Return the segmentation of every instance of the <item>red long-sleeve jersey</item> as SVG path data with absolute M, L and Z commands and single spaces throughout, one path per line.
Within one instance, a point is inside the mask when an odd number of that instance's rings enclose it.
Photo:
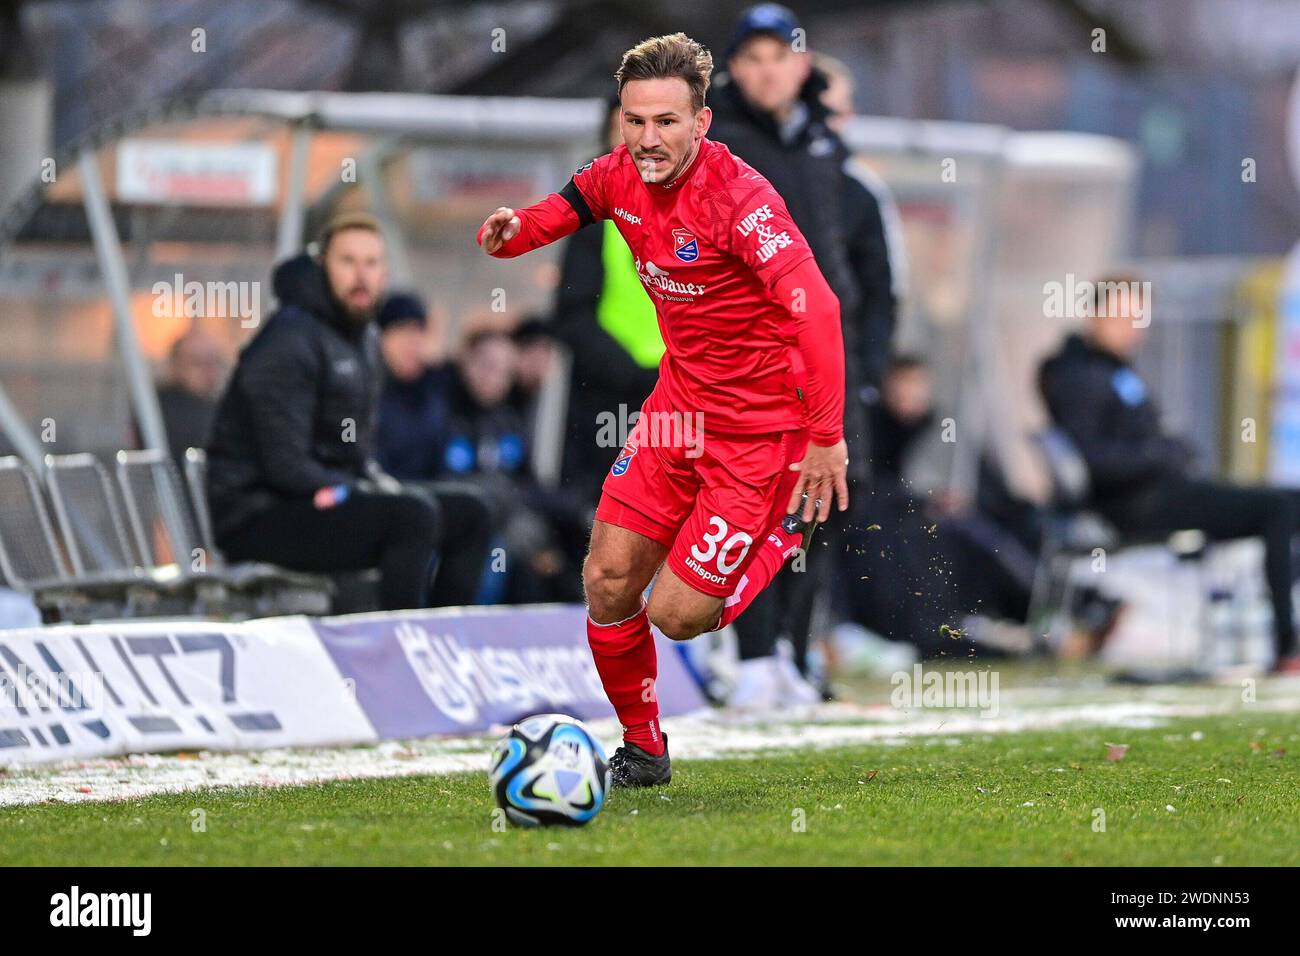
M 843 344 L 838 301 L 820 273 L 810 248 L 772 184 L 721 144 L 704 138 L 690 166 L 672 182 L 646 184 L 624 145 L 582 167 L 562 190 L 518 212 L 521 231 L 494 254 L 511 258 L 560 238 L 593 221 L 611 217 L 633 253 L 638 273 L 655 305 L 666 351 L 660 365 L 658 388 L 674 409 L 689 414 L 702 411 L 705 432 L 756 434 L 806 426 L 814 444 L 830 446 L 842 437 L 845 382 Z

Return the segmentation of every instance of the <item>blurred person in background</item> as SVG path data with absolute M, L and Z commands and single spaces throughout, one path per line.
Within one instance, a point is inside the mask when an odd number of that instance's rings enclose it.
M 430 360 L 429 319 L 423 301 L 414 293 L 396 292 L 385 298 L 377 317 L 384 368 L 376 431 L 376 456 L 383 470 L 408 486 L 414 486 L 435 497 L 443 520 L 442 557 L 429 597 L 429 606 L 452 606 L 476 603 L 496 521 L 487 497 L 471 483 L 433 480 L 440 474 L 450 432 L 450 404 L 454 370 Z
M 451 381 L 447 433 L 439 475 L 472 483 L 486 496 L 496 517 L 506 561 L 504 591 L 491 595 L 510 603 L 581 600 L 571 551 L 563 546 L 566 538 L 581 542 L 581 533 L 567 527 L 563 510 L 535 481 L 530 464 L 530 441 L 525 417 L 510 400 L 517 383 L 519 351 L 508 331 L 487 329 L 472 333 L 462 347 Z
M 538 315 L 526 315 L 510 333 L 515 346 L 517 355 L 515 381 L 509 400 L 512 405 L 523 417 L 527 434 L 534 435 L 541 392 L 555 367 L 555 352 L 554 339 L 549 324 Z
M 872 477 L 866 509 L 873 519 L 845 555 L 842 564 L 843 578 L 849 582 L 845 597 L 850 619 L 889 640 L 912 643 L 923 657 L 952 656 L 958 648 L 942 628 L 953 621 L 951 563 L 928 509 L 929 496 L 911 486 L 904 476 L 917 445 L 935 421 L 931 370 L 922 358 L 900 354 L 889 361 L 881 385 L 881 399 L 871 407 Z
M 217 545 L 234 561 L 265 561 L 304 572 L 327 573 L 377 568 L 380 572 L 379 602 L 384 610 L 425 606 L 441 539 L 440 514 L 428 496 L 403 490 L 372 458 L 380 366 L 374 318 L 388 278 L 384 246 L 377 220 L 364 213 L 343 213 L 328 223 L 320 239 L 318 255 L 302 254 L 276 266 L 272 286 L 280 306 L 243 351 L 219 404 L 208 449 L 208 501 Z
M 1094 307 L 1082 333 L 1070 334 L 1059 351 L 1040 366 L 1039 386 L 1052 420 L 1074 440 L 1089 470 L 1093 505 L 1123 534 L 1145 536 L 1187 529 L 1201 530 L 1211 541 L 1258 536 L 1265 544 L 1265 572 L 1272 601 L 1276 671 L 1300 673 L 1292 614 L 1293 575 L 1291 545 L 1295 522 L 1291 498 L 1286 491 L 1246 487 L 1192 477 L 1193 449 L 1185 439 L 1165 433 L 1151 391 L 1132 365 L 1152 316 L 1145 285 L 1134 276 L 1108 276 L 1097 283 Z
M 184 469 L 186 448 L 202 448 L 206 446 L 223 384 L 229 371 L 229 363 L 219 343 L 196 325 L 175 339 L 169 351 L 167 378 L 157 388 L 157 395 L 171 457 L 179 469 Z
M 794 12 L 769 2 L 743 11 L 727 48 L 727 70 L 717 76 L 712 135 L 769 180 L 784 199 L 795 222 L 808 239 L 818 265 L 840 301 L 846 364 L 845 436 L 850 449 L 850 499 L 860 502 L 867 477 L 864 354 L 877 381 L 893 330 L 895 312 L 888 249 L 878 203 L 847 171 L 848 151 L 832 126 L 832 110 L 825 98 L 829 82 L 802 47 L 802 31 Z M 794 562 L 736 623 L 741 668 L 730 702 L 735 707 L 760 709 L 812 702 L 823 696 L 804 680 L 813 611 L 820 595 L 828 595 L 833 570 L 831 555 L 842 551 L 843 517 L 824 528 L 802 566 Z M 793 666 L 776 653 L 782 634 L 791 638 Z
M 431 361 L 429 353 L 428 318 L 424 303 L 415 294 L 396 292 L 386 298 L 377 316 L 384 370 L 376 432 L 376 455 L 384 470 L 400 480 L 431 480 L 440 472 L 448 426 L 450 391 L 454 372 L 449 366 Z
M 858 401 L 868 408 L 875 405 L 890 356 L 900 302 L 906 285 L 906 259 L 901 220 L 896 204 L 886 184 L 865 165 L 848 155 L 842 166 L 844 231 L 850 268 L 857 281 L 859 299 L 857 316 L 846 315 L 844 323 L 846 346 L 857 358 Z M 826 124 L 840 135 L 854 114 L 855 82 L 846 64 L 825 54 L 813 53 L 814 70 L 820 70 L 827 82 L 820 99 L 830 112 Z
M 570 349 L 572 360 L 562 479 L 562 484 L 594 513 L 610 454 L 622 445 L 625 436 L 621 431 L 610 446 L 600 424 L 613 415 L 630 430 L 635 416 L 658 379 L 658 365 L 665 349 L 654 305 L 639 278 L 632 253 L 611 219 L 581 228 L 566 241 L 552 327 L 556 337 Z M 621 142 L 619 101 L 611 100 L 602 153 L 616 148 Z
M 947 490 L 931 494 L 913 486 L 905 476 L 918 445 L 936 424 L 932 371 L 920 356 L 900 355 L 890 359 L 878 403 L 872 407 L 870 424 L 874 455 L 869 511 L 874 520 L 858 548 L 850 549 L 843 562 L 851 619 L 892 640 L 913 643 L 923 657 L 963 657 L 1029 653 L 1037 647 L 1025 627 L 1043 531 L 1038 507 L 1013 493 L 996 464 L 986 456 L 981 456 L 973 499 Z M 1116 624 L 1121 604 L 1092 587 L 1075 588 L 1070 609 L 1080 653 L 1096 653 Z

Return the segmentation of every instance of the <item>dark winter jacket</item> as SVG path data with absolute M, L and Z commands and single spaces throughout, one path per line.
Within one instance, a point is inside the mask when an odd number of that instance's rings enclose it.
M 1044 361 L 1039 372 L 1039 387 L 1052 420 L 1074 440 L 1088 467 L 1094 502 L 1123 527 L 1149 510 L 1163 480 L 1185 476 L 1193 454 L 1186 442 L 1163 433 L 1157 407 L 1144 382 L 1130 364 L 1108 352 L 1094 346 L 1078 335 L 1071 335 L 1058 353 Z
M 864 466 L 869 456 L 865 446 L 866 412 L 861 400 L 864 386 L 877 386 L 887 361 L 895 320 L 892 268 L 879 200 L 848 167 L 848 149 L 826 122 L 829 112 L 820 99 L 826 87 L 825 77 L 814 69 L 800 92 L 799 102 L 804 118 L 802 125 L 783 132 L 772 115 L 751 106 L 728 73 L 719 74 L 709 101 L 715 115 L 708 136 L 725 144 L 772 183 L 813 250 L 818 266 L 840 301 L 845 346 L 847 399 L 845 414 L 845 434 L 850 446 L 851 478 L 865 479 Z
M 856 356 L 860 385 L 879 390 L 888 364 L 897 318 L 899 291 L 899 275 L 903 270 L 901 237 L 891 233 L 885 222 L 887 203 L 893 216 L 892 199 L 881 183 L 846 161 L 844 168 L 843 208 L 848 260 L 859 294 L 857 313 L 843 318 L 846 354 Z
M 279 264 L 273 275 L 273 289 L 280 306 L 243 351 L 218 408 L 208 449 L 208 497 L 217 541 L 261 511 L 285 501 L 312 497 L 322 486 L 358 484 L 369 473 L 379 378 L 378 340 L 374 325 L 357 326 L 349 322 L 331 298 L 322 267 L 304 254 Z
M 377 458 L 385 471 L 400 480 L 434 480 L 442 470 L 445 445 L 448 438 L 450 389 L 453 372 L 448 366 L 428 368 L 420 377 L 411 382 L 402 382 L 386 374 L 380 400 L 377 431 Z
M 716 77 L 708 100 L 714 114 L 708 137 L 727 145 L 730 150 L 768 179 L 786 204 L 796 224 L 809 243 L 823 275 L 840 301 L 842 316 L 856 313 L 859 288 L 848 263 L 843 208 L 843 164 L 848 154 L 838 135 L 826 125 L 828 111 L 819 98 L 826 87 L 825 77 L 813 70 L 800 93 L 799 101 L 806 114 L 804 124 L 787 140 L 773 116 L 749 104 L 732 78 L 725 71 Z

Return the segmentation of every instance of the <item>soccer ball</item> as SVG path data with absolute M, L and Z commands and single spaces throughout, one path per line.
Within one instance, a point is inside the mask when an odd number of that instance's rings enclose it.
M 610 784 L 607 759 L 600 743 L 579 720 L 560 714 L 535 715 L 518 723 L 495 747 L 489 772 L 490 785 L 497 803 L 512 823 L 521 826 L 557 825 L 580 826 L 594 818 L 601 808 Z

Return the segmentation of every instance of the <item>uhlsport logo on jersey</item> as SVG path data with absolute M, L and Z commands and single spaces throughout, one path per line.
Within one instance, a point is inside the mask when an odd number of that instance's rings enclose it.
M 635 448 L 627 450 L 626 454 L 622 455 L 616 460 L 611 469 L 611 474 L 615 477 L 620 477 L 626 473 L 630 465 L 632 459 L 636 452 Z
M 674 251 L 677 258 L 684 262 L 692 262 L 699 258 L 699 248 L 695 235 L 685 228 L 676 228 L 671 231 L 674 239 Z

